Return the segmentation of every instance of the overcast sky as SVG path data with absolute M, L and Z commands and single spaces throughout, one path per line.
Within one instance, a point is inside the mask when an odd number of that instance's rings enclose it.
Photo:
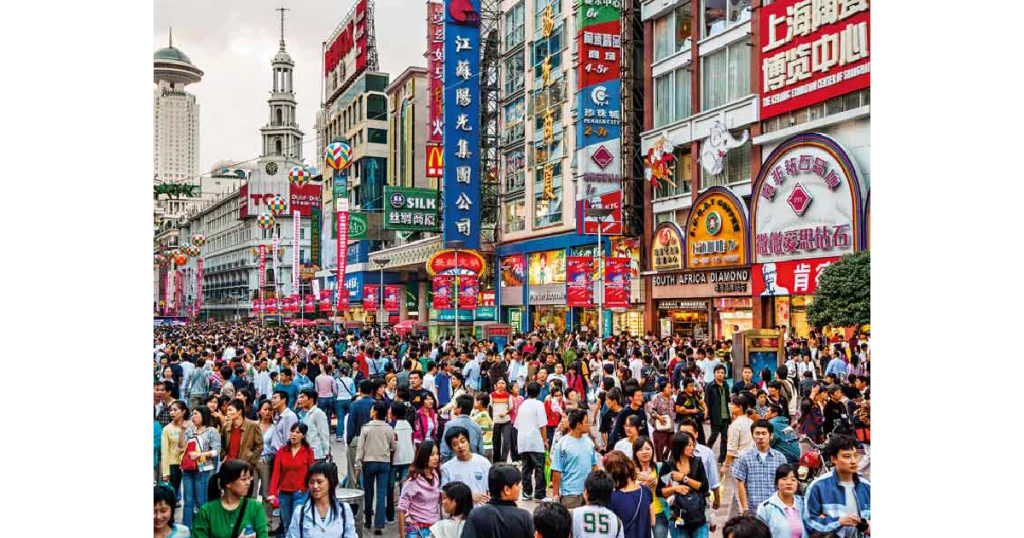
M 357 0 L 154 0 L 154 50 L 168 46 L 168 26 L 173 27 L 173 45 L 183 51 L 204 74 L 202 82 L 188 86 L 200 105 L 200 173 L 208 172 L 215 162 L 225 159 L 239 161 L 258 157 L 261 149 L 260 129 L 269 119 L 268 99 L 272 81 L 270 61 L 278 50 L 280 33 L 280 13 L 274 10 L 279 7 L 289 8 L 285 15 L 285 33 L 286 49 L 295 63 L 294 81 L 299 127 L 304 133 L 303 155 L 308 163 L 315 164 L 312 151 L 315 144 L 315 116 L 320 103 L 321 71 L 321 47 Z M 410 65 L 425 66 L 426 34 L 426 0 L 375 0 L 375 30 L 380 70 L 396 77 Z

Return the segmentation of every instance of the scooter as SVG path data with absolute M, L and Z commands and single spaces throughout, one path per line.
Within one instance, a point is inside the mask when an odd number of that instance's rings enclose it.
M 799 440 L 800 443 L 806 443 L 811 445 L 812 449 L 802 453 L 798 461 L 798 468 L 796 474 L 797 479 L 799 483 L 799 494 L 804 495 L 811 482 L 823 472 L 827 471 L 831 466 L 828 460 L 823 459 L 822 454 L 824 446 L 813 442 L 810 438 L 803 436 Z

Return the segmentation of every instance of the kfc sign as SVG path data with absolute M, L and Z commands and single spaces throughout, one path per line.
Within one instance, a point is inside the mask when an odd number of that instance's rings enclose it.
M 838 143 L 825 135 L 810 133 L 795 136 L 785 141 L 771 153 L 762 166 L 752 190 L 751 211 L 754 263 L 763 263 L 837 256 L 861 250 L 861 192 L 863 188 L 856 165 Z
M 354 8 L 346 19 L 340 24 L 325 51 L 325 71 L 324 75 L 328 81 L 328 95 L 336 88 L 344 86 L 346 82 L 365 70 L 367 65 L 367 0 L 358 0 Z M 340 65 L 339 80 L 334 85 L 331 75 Z
M 838 257 L 829 257 L 806 260 L 759 264 L 754 265 L 752 271 L 752 287 L 754 296 L 766 296 L 811 295 L 815 292 L 817 284 L 824 269 L 839 259 Z
M 870 14 L 868 0 L 780 0 L 763 7 L 760 14 L 760 118 L 764 119 L 820 102 L 870 86 L 869 30 Z

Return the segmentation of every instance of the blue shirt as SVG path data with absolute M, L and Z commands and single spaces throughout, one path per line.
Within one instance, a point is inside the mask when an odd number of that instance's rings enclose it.
M 841 374 L 846 375 L 848 372 L 847 363 L 841 358 L 833 358 L 829 363 L 826 369 L 825 374 Z
M 474 390 L 479 390 L 480 382 L 480 367 L 479 363 L 475 358 L 466 364 L 462 373 L 466 381 L 468 387 Z
M 294 411 L 300 389 L 297 383 L 297 380 L 293 380 L 292 384 L 286 385 L 279 382 L 274 386 L 274 391 L 285 391 L 288 395 L 288 408 Z
M 765 456 L 760 455 L 756 446 L 752 446 L 741 454 L 732 468 L 734 480 L 743 481 L 747 491 L 748 503 L 747 510 L 756 511 L 759 505 L 775 493 L 775 472 L 778 467 L 788 462 L 780 451 L 770 448 Z
M 581 495 L 584 490 L 584 483 L 586 478 L 597 463 L 597 457 L 594 445 L 588 436 L 583 436 L 578 439 L 571 435 L 566 435 L 560 439 L 551 456 L 551 472 L 557 471 L 562 473 L 559 495 Z
M 365 397 L 357 400 L 351 405 L 348 417 L 346 435 L 346 440 L 350 445 L 354 438 L 359 436 L 361 429 L 366 423 L 370 421 L 370 411 L 375 401 L 373 398 Z
M 456 426 L 460 426 L 468 430 L 469 434 L 471 452 L 484 456 L 482 437 L 482 431 L 477 423 L 468 416 L 464 415 L 457 415 L 446 423 L 441 438 L 441 449 L 440 454 L 442 462 L 447 462 L 455 455 L 445 440 L 445 435 L 452 428 Z
M 435 384 L 437 392 L 437 408 L 443 407 L 448 404 L 451 398 L 451 387 L 450 378 L 448 374 L 444 372 L 440 372 L 435 377 Z

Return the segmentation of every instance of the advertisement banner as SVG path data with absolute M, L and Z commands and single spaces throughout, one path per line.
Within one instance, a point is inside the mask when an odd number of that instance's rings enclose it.
M 259 277 L 258 275 L 259 285 L 258 296 L 261 302 L 264 298 L 266 267 L 266 258 L 267 250 L 266 245 L 260 244 L 259 247 Z
M 662 222 L 655 230 L 651 245 L 651 262 L 653 271 L 668 271 L 681 269 L 684 267 L 683 234 L 678 225 L 673 222 Z
M 760 116 L 762 120 L 865 88 L 870 87 L 869 28 L 870 15 L 868 1 L 823 2 L 821 7 L 832 7 L 818 10 L 818 5 L 805 0 L 779 0 L 761 8 L 759 19 L 760 23 Z
M 300 213 L 297 211 L 293 211 L 293 222 L 292 231 L 293 235 L 292 266 L 292 293 L 296 294 L 300 292 L 300 250 L 299 246 L 300 230 Z
M 495 298 L 495 292 L 491 291 L 480 291 L 478 301 L 478 307 L 493 307 L 496 305 Z
M 621 190 L 621 90 L 620 86 L 621 42 L 621 2 L 585 2 L 579 12 L 579 30 L 576 36 L 579 58 L 577 70 L 577 102 L 578 118 L 576 146 L 579 156 L 579 171 L 583 177 L 577 195 L 581 199 Z
M 531 253 L 529 256 L 529 283 L 531 286 L 536 285 L 544 285 L 565 283 L 566 279 L 566 254 L 564 250 L 552 250 L 550 251 Z
M 631 279 L 636 280 L 640 279 L 640 239 L 620 237 L 611 240 L 611 256 L 616 257 L 630 258 L 630 273 Z
M 596 261 L 593 257 L 569 256 L 567 260 L 567 282 L 566 289 L 568 307 L 588 307 L 593 306 L 594 298 L 594 281 L 593 277 L 597 272 Z
M 369 239 L 368 232 L 367 215 L 364 213 L 349 212 L 348 215 L 348 239 L 352 240 Z
M 336 282 L 344 282 L 347 268 L 348 224 L 348 201 L 347 197 L 335 198 L 336 210 L 336 238 L 337 243 L 336 270 Z M 341 186 L 343 192 L 347 192 L 347 170 L 338 171 L 334 170 L 335 187 Z M 337 311 L 348 309 L 348 296 L 343 293 L 337 293 Z
M 453 295 L 454 275 L 447 275 L 439 274 L 433 276 L 433 308 L 436 310 L 448 310 L 453 308 Z
M 329 312 L 332 310 L 331 297 L 332 293 L 331 290 L 320 290 L 319 295 L 319 312 Z
M 322 185 L 313 183 L 307 183 L 301 186 L 289 183 L 288 188 L 288 198 L 289 202 L 288 211 L 293 212 L 298 211 L 302 217 L 311 217 L 314 208 L 319 208 L 321 204 L 321 197 Z
M 428 274 L 432 275 L 440 273 L 452 272 L 457 269 L 463 272 L 467 272 L 478 275 L 483 274 L 486 267 L 486 263 L 483 257 L 475 250 L 462 250 L 446 249 L 431 255 L 427 262 L 427 268 Z M 456 269 L 456 260 L 458 266 Z
M 526 256 L 523 254 L 515 254 L 503 257 L 499 260 L 500 268 L 500 287 L 519 287 L 523 286 L 526 279 Z
M 443 88 L 444 66 L 444 3 L 440 1 L 431 1 L 427 3 L 427 21 L 428 26 L 427 33 L 428 50 L 427 57 L 427 68 L 429 80 L 429 91 L 430 99 L 428 103 L 429 120 L 427 137 L 428 151 L 427 177 L 442 177 L 441 162 L 439 155 L 436 162 L 436 167 L 431 167 L 431 159 L 435 147 L 440 154 L 440 145 L 443 139 Z
M 367 24 L 373 21 L 368 21 L 367 12 L 367 0 L 357 0 L 353 8 L 327 41 L 324 56 L 324 75 L 327 85 L 327 94 L 330 95 L 336 88 L 346 86 L 349 81 L 364 71 L 367 66 Z
M 459 288 L 458 308 L 472 310 L 477 308 L 477 300 L 479 292 L 479 282 L 477 276 L 467 275 L 458 276 Z
M 444 155 L 442 144 L 429 144 L 427 147 L 427 169 L 426 178 L 443 178 L 443 164 L 444 160 L 443 153 Z
M 201 257 L 197 259 L 197 274 L 198 272 L 197 281 L 196 304 L 197 310 L 201 309 L 203 297 L 203 258 Z
M 577 204 L 577 234 L 597 234 L 599 225 L 601 227 L 601 233 L 605 235 L 618 235 L 623 233 L 622 222 L 622 190 L 616 186 L 617 190 L 588 199 L 581 200 Z M 593 208 L 607 208 L 613 211 L 607 216 L 600 220 L 596 217 L 587 216 L 586 211 Z
M 403 299 L 404 293 L 403 285 L 384 285 L 384 310 L 391 312 L 399 312 L 401 305 L 400 301 Z
M 748 264 L 748 226 L 745 207 L 741 200 L 729 190 L 722 187 L 712 187 L 700 194 L 690 210 L 686 225 L 686 233 L 685 266 L 690 269 L 744 266 Z
M 303 313 L 314 313 L 317 311 L 317 307 L 318 301 L 317 294 L 306 294 L 303 304 Z
M 264 300 L 264 312 L 268 314 L 273 314 L 277 313 L 278 307 L 278 302 L 276 298 L 272 298 Z
M 259 314 L 262 310 L 262 301 L 258 299 L 254 299 L 253 301 L 252 299 L 252 305 L 251 309 L 254 314 Z
M 609 308 L 613 308 L 620 307 L 624 308 L 629 306 L 630 277 L 630 258 L 610 257 L 604 259 L 605 269 L 605 292 L 604 305 Z
M 376 310 L 380 308 L 381 299 L 379 293 L 379 285 L 373 284 L 364 284 L 363 289 L 363 296 L 362 301 L 364 310 Z
M 822 271 L 828 266 L 837 261 L 840 257 L 828 257 L 815 259 L 758 264 L 754 265 L 751 271 L 752 292 L 754 296 L 778 296 L 801 295 L 813 295 Z
M 431 232 L 438 230 L 438 200 L 439 194 L 437 190 L 424 188 L 398 187 L 384 186 L 384 230 Z
M 443 145 L 444 151 L 444 211 L 443 241 L 462 240 L 466 249 L 478 249 L 480 245 L 480 128 L 480 0 L 445 0 L 444 54 L 444 103 L 443 107 L 444 127 Z
M 311 238 L 311 264 L 318 267 L 321 267 L 321 242 L 322 210 L 319 206 L 312 208 L 310 240 Z

